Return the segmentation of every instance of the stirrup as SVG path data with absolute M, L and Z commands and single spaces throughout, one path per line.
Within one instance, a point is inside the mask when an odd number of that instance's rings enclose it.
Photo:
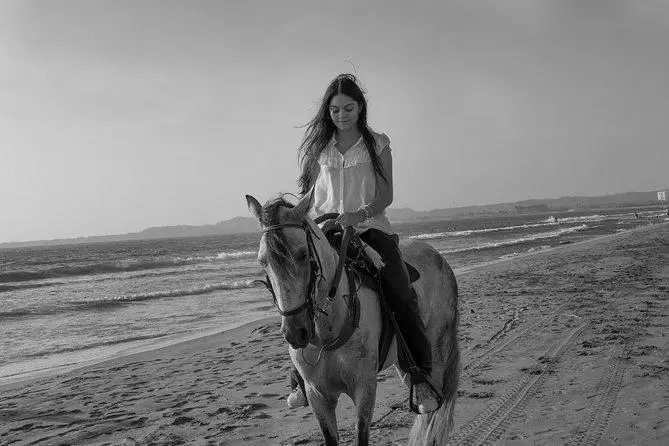
M 420 415 L 434 412 L 441 408 L 444 401 L 443 395 L 438 390 L 428 375 L 422 371 L 417 372 L 424 377 L 425 381 L 419 384 L 414 384 L 413 375 L 410 375 L 410 389 L 409 402 L 410 410 L 415 413 Z M 433 397 L 436 402 L 436 407 L 432 410 L 427 410 L 421 411 L 419 407 L 423 404 L 416 404 L 414 401 L 414 387 L 422 384 L 427 386 Z M 431 409 L 430 407 L 423 409 Z
M 427 383 L 420 383 L 415 385 L 416 389 L 416 411 L 420 414 L 426 414 L 431 413 L 435 411 L 439 408 L 438 397 L 431 389 Z

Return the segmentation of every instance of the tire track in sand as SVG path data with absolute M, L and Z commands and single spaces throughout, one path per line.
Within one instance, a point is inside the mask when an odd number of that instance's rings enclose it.
M 462 368 L 461 379 L 469 378 L 482 366 L 486 365 L 495 355 L 540 325 L 545 323 L 560 314 L 569 304 L 568 302 L 561 305 L 547 315 L 539 319 L 514 336 L 498 343 L 477 357 L 473 359 Z M 385 428 L 389 426 L 397 426 L 409 423 L 413 420 L 415 414 L 395 410 L 391 410 L 373 422 L 369 440 L 378 439 L 385 434 L 378 432 L 378 428 Z M 509 332 L 503 329 L 494 334 L 490 339 L 499 339 L 503 333 Z
M 611 417 L 617 398 L 619 392 L 622 386 L 623 379 L 626 369 L 626 365 L 620 358 L 621 347 L 618 345 L 612 354 L 609 363 L 600 380 L 593 390 L 597 395 L 590 407 L 587 415 L 582 425 L 577 428 L 567 444 L 570 445 L 598 445 Z
M 498 353 L 512 344 L 517 340 L 532 330 L 556 316 L 568 306 L 569 302 L 563 304 L 547 315 L 541 318 L 517 334 L 494 346 L 479 356 L 471 360 L 468 364 L 463 367 L 462 372 L 461 379 L 468 378 L 472 376 L 477 369 L 486 364 Z M 500 333 L 498 332 L 491 338 L 494 338 Z
M 514 416 L 519 415 L 524 406 L 545 378 L 545 373 L 549 368 L 568 348 L 579 335 L 590 325 L 586 322 L 576 328 L 565 338 L 546 353 L 538 371 L 532 374 L 522 375 L 514 385 L 501 397 L 496 400 L 489 406 L 452 436 L 450 443 L 456 445 L 487 445 L 497 441 L 507 429 Z
M 560 314 L 570 304 L 568 302 L 561 305 L 547 315 L 542 317 L 512 337 L 508 338 L 503 341 L 498 343 L 477 357 L 473 359 L 462 368 L 461 379 L 470 378 L 481 367 L 489 363 L 494 357 L 498 353 L 508 347 L 516 341 L 541 325 L 544 324 Z M 372 425 L 370 435 L 370 440 L 380 440 L 387 434 L 379 430 L 381 429 L 402 426 L 412 423 L 415 415 L 412 413 L 394 409 L 379 417 Z M 491 339 L 498 339 L 504 334 L 508 332 L 503 329 L 492 335 Z M 401 407 L 408 404 L 408 398 L 406 398 L 404 403 Z

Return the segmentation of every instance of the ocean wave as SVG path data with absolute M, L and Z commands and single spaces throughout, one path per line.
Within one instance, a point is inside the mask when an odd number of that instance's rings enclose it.
M 64 280 L 52 279 L 44 279 L 47 281 L 32 281 L 13 283 L 0 284 L 0 293 L 20 290 L 81 284 L 146 278 L 167 276 L 171 277 L 192 274 L 218 274 L 225 268 L 225 276 L 228 278 L 256 276 L 261 273 L 260 266 L 255 267 L 251 270 L 246 266 L 233 265 L 226 267 L 219 265 L 213 265 L 210 267 L 204 267 L 195 265 L 192 267 L 185 267 L 177 269 L 169 269 L 161 271 L 138 271 L 127 274 L 107 275 L 102 275 L 79 278 L 68 278 Z
M 500 227 L 471 230 L 453 231 L 448 232 L 432 233 L 421 234 L 410 236 L 410 238 L 423 239 L 429 239 L 442 238 L 450 236 L 468 236 L 473 234 L 477 234 L 512 230 L 533 228 L 551 226 L 555 226 L 560 223 L 555 223 L 552 219 L 550 221 L 546 221 L 541 223 L 537 223 L 518 225 Z
M 88 303 L 99 303 L 104 305 L 106 303 L 116 303 L 140 301 L 170 297 L 176 297 L 207 294 L 220 290 L 228 290 L 252 288 L 259 286 L 257 282 L 253 279 L 246 279 L 242 280 L 225 281 L 223 282 L 185 289 L 164 290 L 160 291 L 122 295 L 113 298 L 103 299 L 96 301 L 84 301 Z
M 253 258 L 257 256 L 257 252 L 253 251 L 242 251 L 229 253 L 224 252 L 220 253 L 216 256 L 217 259 L 221 259 L 225 260 L 230 259 Z
M 516 245 L 541 239 L 551 238 L 587 229 L 587 225 L 583 224 L 583 225 L 560 229 L 553 231 L 539 233 L 517 238 L 495 242 L 483 243 L 478 245 L 452 250 L 440 250 L 440 254 L 448 254 L 496 248 L 500 247 Z
M 259 283 L 254 279 L 245 279 L 243 280 L 233 280 L 210 284 L 192 288 L 165 290 L 108 297 L 88 300 L 67 302 L 56 305 L 46 306 L 35 308 L 24 308 L 0 313 L 0 321 L 28 317 L 39 317 L 76 311 L 103 311 L 114 307 L 148 300 L 173 297 L 182 297 L 206 294 L 221 290 L 227 290 L 244 289 L 258 287 Z
M 258 253 L 251 251 L 240 251 L 238 252 L 222 252 L 214 256 L 176 257 L 146 260 L 127 259 L 113 262 L 101 262 L 82 265 L 67 265 L 38 270 L 20 270 L 0 273 L 0 284 L 33 281 L 64 277 L 139 271 L 154 269 L 176 267 L 211 262 L 218 262 L 233 259 L 254 258 Z
M 473 230 L 452 231 L 435 233 L 428 233 L 411 236 L 409 238 L 429 240 L 429 239 L 433 239 L 449 237 L 467 236 L 475 234 L 515 230 L 558 225 L 557 223 L 551 222 L 545 222 L 543 223 L 539 223 L 518 225 L 501 227 L 479 229 Z
M 39 283 L 30 284 L 32 283 L 7 284 L 0 284 L 0 293 L 5 292 L 31 288 L 38 288 L 59 285 L 63 284 L 65 282 L 56 282 L 52 283 L 48 282 L 43 282 Z M 0 317 L 3 315 L 0 311 Z
M 72 353 L 95 348 L 115 346 L 115 345 L 146 340 L 163 338 L 169 336 L 177 335 L 184 332 L 183 331 L 179 332 L 165 334 L 145 335 L 117 339 L 106 341 L 102 341 L 84 345 L 56 348 L 44 350 L 37 353 L 33 353 L 25 355 L 24 358 L 29 359 L 65 353 Z
M 426 240 L 434 239 L 443 238 L 451 236 L 464 236 L 473 234 L 473 230 L 467 230 L 463 231 L 453 231 L 433 233 L 426 233 L 409 236 L 409 238 L 415 239 Z
M 0 320 L 18 318 L 28 316 L 33 314 L 32 312 L 26 309 L 17 309 L 19 310 L 6 311 L 0 312 Z
M 455 231 L 449 231 L 433 233 L 426 233 L 409 236 L 409 238 L 428 240 L 450 237 L 458 237 L 495 232 L 527 229 L 554 226 L 559 226 L 565 224 L 596 222 L 608 219 L 617 219 L 628 214 L 602 215 L 595 215 L 572 217 L 562 217 L 555 220 L 553 215 L 538 223 L 531 223 L 519 225 L 505 226 L 489 228 L 467 230 Z
M 549 245 L 543 245 L 535 247 L 530 248 L 525 252 L 528 253 L 537 252 L 551 248 L 551 246 Z M 519 256 L 520 255 L 524 253 L 520 252 L 512 252 L 514 253 L 510 253 L 499 256 L 499 259 L 507 259 Z
M 614 219 L 618 218 L 624 214 L 614 215 L 602 215 L 596 214 L 594 215 L 583 216 L 569 217 L 560 217 L 557 223 L 562 224 L 590 222 L 595 222 L 602 221 L 608 219 Z

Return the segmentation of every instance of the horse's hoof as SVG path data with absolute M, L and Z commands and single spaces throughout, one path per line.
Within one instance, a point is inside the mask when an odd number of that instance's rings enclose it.
M 415 395 L 416 403 L 418 410 L 419 414 L 426 414 L 434 412 L 438 408 L 438 404 L 436 396 L 432 390 L 427 383 L 421 383 L 415 385 Z
M 302 391 L 300 387 L 295 388 L 287 398 L 287 403 L 288 407 L 292 409 L 302 407 L 308 406 L 308 402 L 306 396 Z

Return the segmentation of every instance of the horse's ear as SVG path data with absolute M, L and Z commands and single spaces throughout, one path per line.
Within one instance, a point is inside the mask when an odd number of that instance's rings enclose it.
M 314 199 L 314 189 L 313 187 L 306 193 L 302 197 L 295 206 L 294 211 L 297 216 L 301 217 L 306 215 L 312 204 Z
M 253 197 L 254 196 L 246 195 L 247 204 L 250 214 L 253 216 L 260 222 L 261 217 L 262 207 L 258 200 Z

